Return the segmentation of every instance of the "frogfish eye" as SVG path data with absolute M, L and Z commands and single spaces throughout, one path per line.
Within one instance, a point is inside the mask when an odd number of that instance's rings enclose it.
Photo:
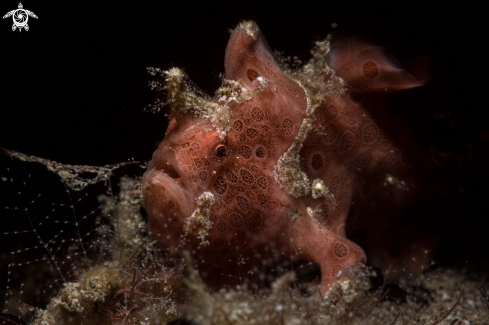
M 222 144 L 220 144 L 216 146 L 216 156 L 220 158 L 224 157 L 226 154 L 226 146 Z

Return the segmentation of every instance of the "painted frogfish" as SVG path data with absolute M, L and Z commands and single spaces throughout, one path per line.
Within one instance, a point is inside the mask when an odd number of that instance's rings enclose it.
M 232 33 L 225 54 L 225 75 L 213 98 L 204 93 L 178 67 L 165 71 L 154 69 L 164 80 L 161 86 L 171 111 L 169 124 L 165 137 L 154 153 L 142 182 L 143 203 L 148 215 L 148 227 L 152 237 L 161 247 L 190 252 L 202 277 L 211 285 L 238 284 L 246 279 L 253 283 L 271 263 L 281 258 L 309 261 L 320 265 L 322 290 L 326 291 L 346 265 L 358 265 L 366 262 L 366 255 L 360 246 L 346 238 L 345 226 L 353 198 L 359 196 L 368 201 L 375 192 L 389 191 L 389 201 L 408 191 L 408 184 L 403 181 L 405 166 L 401 152 L 388 137 L 364 104 L 362 96 L 370 93 L 389 92 L 421 86 L 421 82 L 403 69 L 380 47 L 360 42 L 343 42 L 331 48 L 330 38 L 315 43 L 310 61 L 295 69 L 272 54 L 262 33 L 253 21 L 239 23 Z

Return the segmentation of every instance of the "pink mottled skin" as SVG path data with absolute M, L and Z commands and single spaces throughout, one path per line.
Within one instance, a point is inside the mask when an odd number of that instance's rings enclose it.
M 329 64 L 346 83 L 347 93 L 338 97 L 326 97 L 314 113 L 314 126 L 307 136 L 300 151 L 300 167 L 310 180 L 322 179 L 329 195 L 315 198 L 310 194 L 297 198 L 286 192 L 274 175 L 277 162 L 292 144 L 306 115 L 307 100 L 304 89 L 276 64 L 261 31 L 255 39 L 243 28 L 238 28 L 232 34 L 226 51 L 225 62 L 226 79 L 242 81 L 242 85 L 249 90 L 255 89 L 257 76 L 270 80 L 273 85 L 250 100 L 234 104 L 230 122 L 231 128 L 222 141 L 209 120 L 190 114 L 172 116 L 165 138 L 158 147 L 143 178 L 142 191 L 144 206 L 148 214 L 148 226 L 152 237 L 163 247 L 191 251 L 203 279 L 213 287 L 241 283 L 246 279 L 252 282 L 258 281 L 268 266 L 280 258 L 305 260 L 319 264 L 321 268 L 321 284 L 323 292 L 336 281 L 338 272 L 347 265 L 359 265 L 367 261 L 363 249 L 345 237 L 345 225 L 354 196 L 360 202 L 372 203 L 378 197 L 391 203 L 404 200 L 411 184 L 403 181 L 408 172 L 408 166 L 400 151 L 390 140 L 366 108 L 363 97 L 373 93 L 394 91 L 422 85 L 418 81 L 389 58 L 381 48 L 356 41 L 338 43 L 328 57 Z M 201 245 L 201 239 L 185 232 L 185 224 L 196 208 L 197 199 L 205 192 L 211 192 L 215 199 L 209 219 L 213 224 L 206 237 L 210 245 Z

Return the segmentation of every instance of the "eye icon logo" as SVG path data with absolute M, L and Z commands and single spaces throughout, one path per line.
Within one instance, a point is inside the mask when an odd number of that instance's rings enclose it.
M 12 31 L 14 31 L 18 28 L 20 33 L 23 27 L 27 32 L 29 29 L 29 27 L 27 23 L 28 21 L 29 16 L 37 19 L 39 17 L 32 12 L 28 10 L 23 9 L 23 7 L 22 3 L 19 3 L 18 8 L 11 11 L 4 15 L 3 19 L 10 17 L 11 15 L 13 19 Z

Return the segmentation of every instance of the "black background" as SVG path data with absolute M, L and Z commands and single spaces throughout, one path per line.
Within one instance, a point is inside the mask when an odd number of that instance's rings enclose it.
M 219 74 L 223 72 L 224 53 L 230 30 L 245 18 L 255 20 L 263 31 L 272 49 L 307 60 L 314 41 L 322 39 L 329 33 L 360 34 L 384 43 L 407 66 L 425 52 L 431 59 L 432 80 L 421 90 L 414 90 L 397 100 L 415 104 L 398 112 L 437 152 L 443 152 L 446 162 L 440 173 L 446 186 L 454 190 L 445 200 L 454 207 L 451 215 L 436 217 L 440 224 L 453 222 L 460 230 L 451 232 L 450 236 L 459 236 L 456 241 L 448 238 L 439 256 L 441 262 L 451 256 L 469 265 L 480 265 L 488 255 L 487 236 L 489 232 L 487 224 L 489 193 L 485 132 L 489 130 L 487 116 L 487 24 L 483 23 L 483 8 L 464 3 L 453 7 L 449 2 L 331 1 L 280 3 L 229 1 L 222 3 L 167 1 L 124 3 L 101 1 L 95 3 L 22 1 L 24 8 L 33 11 L 40 19 L 29 18 L 30 31 L 11 32 L 12 18 L 0 20 L 0 145 L 6 148 L 68 164 L 107 165 L 134 159 L 143 162 L 149 160 L 158 142 L 162 140 L 166 127 L 166 115 L 143 112 L 144 108 L 154 100 L 154 95 L 149 89 L 146 67 L 182 67 L 206 93 L 212 94 L 219 85 Z M 46 172 L 45 168 L 0 157 L 0 176 L 8 176 L 7 166 L 18 187 L 28 180 L 23 195 L 27 203 L 42 193 L 38 209 L 50 209 L 42 203 L 63 202 L 63 189 L 56 176 Z M 37 244 L 29 242 L 26 236 L 1 234 L 16 229 L 29 229 L 25 216 L 3 207 L 19 206 L 18 195 L 9 182 L 0 182 L 0 236 L 2 259 L 10 250 Z M 1 1 L 0 15 L 18 7 L 17 1 Z M 95 207 L 95 200 L 85 199 L 81 215 Z M 127 168 L 118 174 L 142 174 L 139 168 Z M 5 278 L 6 266 L 2 262 L 0 278 Z M 94 186 L 93 191 L 105 191 L 103 187 Z M 81 196 L 75 192 L 74 200 Z

